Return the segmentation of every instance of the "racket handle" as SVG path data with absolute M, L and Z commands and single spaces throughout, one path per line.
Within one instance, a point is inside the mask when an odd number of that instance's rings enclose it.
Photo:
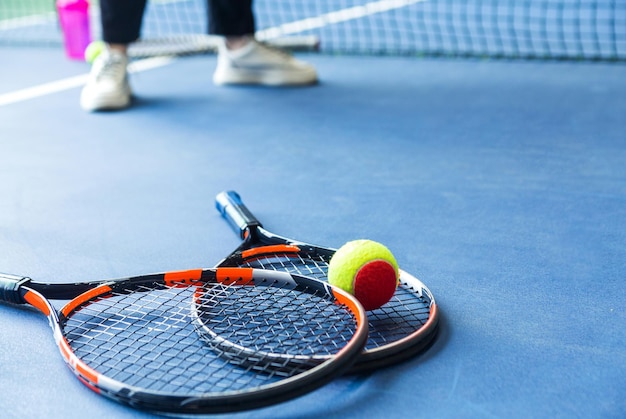
M 25 302 L 22 297 L 20 291 L 20 287 L 26 282 L 30 281 L 30 278 L 21 276 L 0 273 L 0 301 L 8 302 L 15 304 L 24 304 Z
M 241 199 L 238 193 L 234 191 L 227 191 L 219 193 L 216 197 L 216 208 L 227 221 L 238 235 L 243 239 L 247 236 L 250 231 L 262 226 L 259 220 L 250 212 Z

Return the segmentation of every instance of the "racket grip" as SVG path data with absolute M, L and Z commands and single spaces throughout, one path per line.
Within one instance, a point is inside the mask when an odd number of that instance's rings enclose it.
M 7 274 L 0 273 L 0 301 L 8 302 L 15 304 L 24 304 L 25 302 L 22 297 L 20 291 L 20 287 L 26 282 L 30 281 L 30 278 L 26 277 Z
M 216 208 L 227 221 L 238 235 L 243 239 L 246 237 L 249 231 L 262 226 L 259 220 L 250 212 L 241 199 L 238 193 L 234 191 L 227 191 L 219 193 L 216 197 Z

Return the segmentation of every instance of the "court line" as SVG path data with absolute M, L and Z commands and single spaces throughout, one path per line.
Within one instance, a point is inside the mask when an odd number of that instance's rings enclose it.
M 67 90 L 84 85 L 89 77 L 88 73 L 83 75 L 75 76 L 31 87 L 0 95 L 0 106 L 4 106 L 31 99 Z M 131 63 L 128 69 L 130 73 L 136 73 L 164 66 L 173 61 L 175 57 L 157 57 L 136 61 Z

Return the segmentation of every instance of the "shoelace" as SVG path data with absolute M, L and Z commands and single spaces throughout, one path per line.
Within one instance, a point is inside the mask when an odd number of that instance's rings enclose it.
M 257 41 L 253 41 L 251 42 L 256 42 L 257 46 L 258 47 L 264 52 L 270 55 L 273 55 L 282 59 L 286 60 L 290 60 L 292 57 L 290 54 L 285 51 L 281 49 L 267 44 L 262 42 Z
M 102 65 L 97 73 L 96 78 L 99 80 L 103 78 L 112 78 L 114 79 L 124 75 L 126 70 L 125 65 L 122 59 L 113 56 L 109 56 L 102 64 Z

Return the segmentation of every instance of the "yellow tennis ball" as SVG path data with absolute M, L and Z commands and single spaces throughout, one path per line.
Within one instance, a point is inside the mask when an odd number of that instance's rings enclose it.
M 106 46 L 105 42 L 101 41 L 94 41 L 89 44 L 85 50 L 84 57 L 85 55 L 85 60 L 89 63 L 93 63 L 98 56 L 102 53 Z
M 354 295 L 360 302 L 366 310 L 373 310 L 380 307 L 389 301 L 395 292 L 399 281 L 399 269 L 395 258 L 389 249 L 376 241 L 362 239 L 348 242 L 337 251 L 331 259 L 328 269 L 328 282 Z

